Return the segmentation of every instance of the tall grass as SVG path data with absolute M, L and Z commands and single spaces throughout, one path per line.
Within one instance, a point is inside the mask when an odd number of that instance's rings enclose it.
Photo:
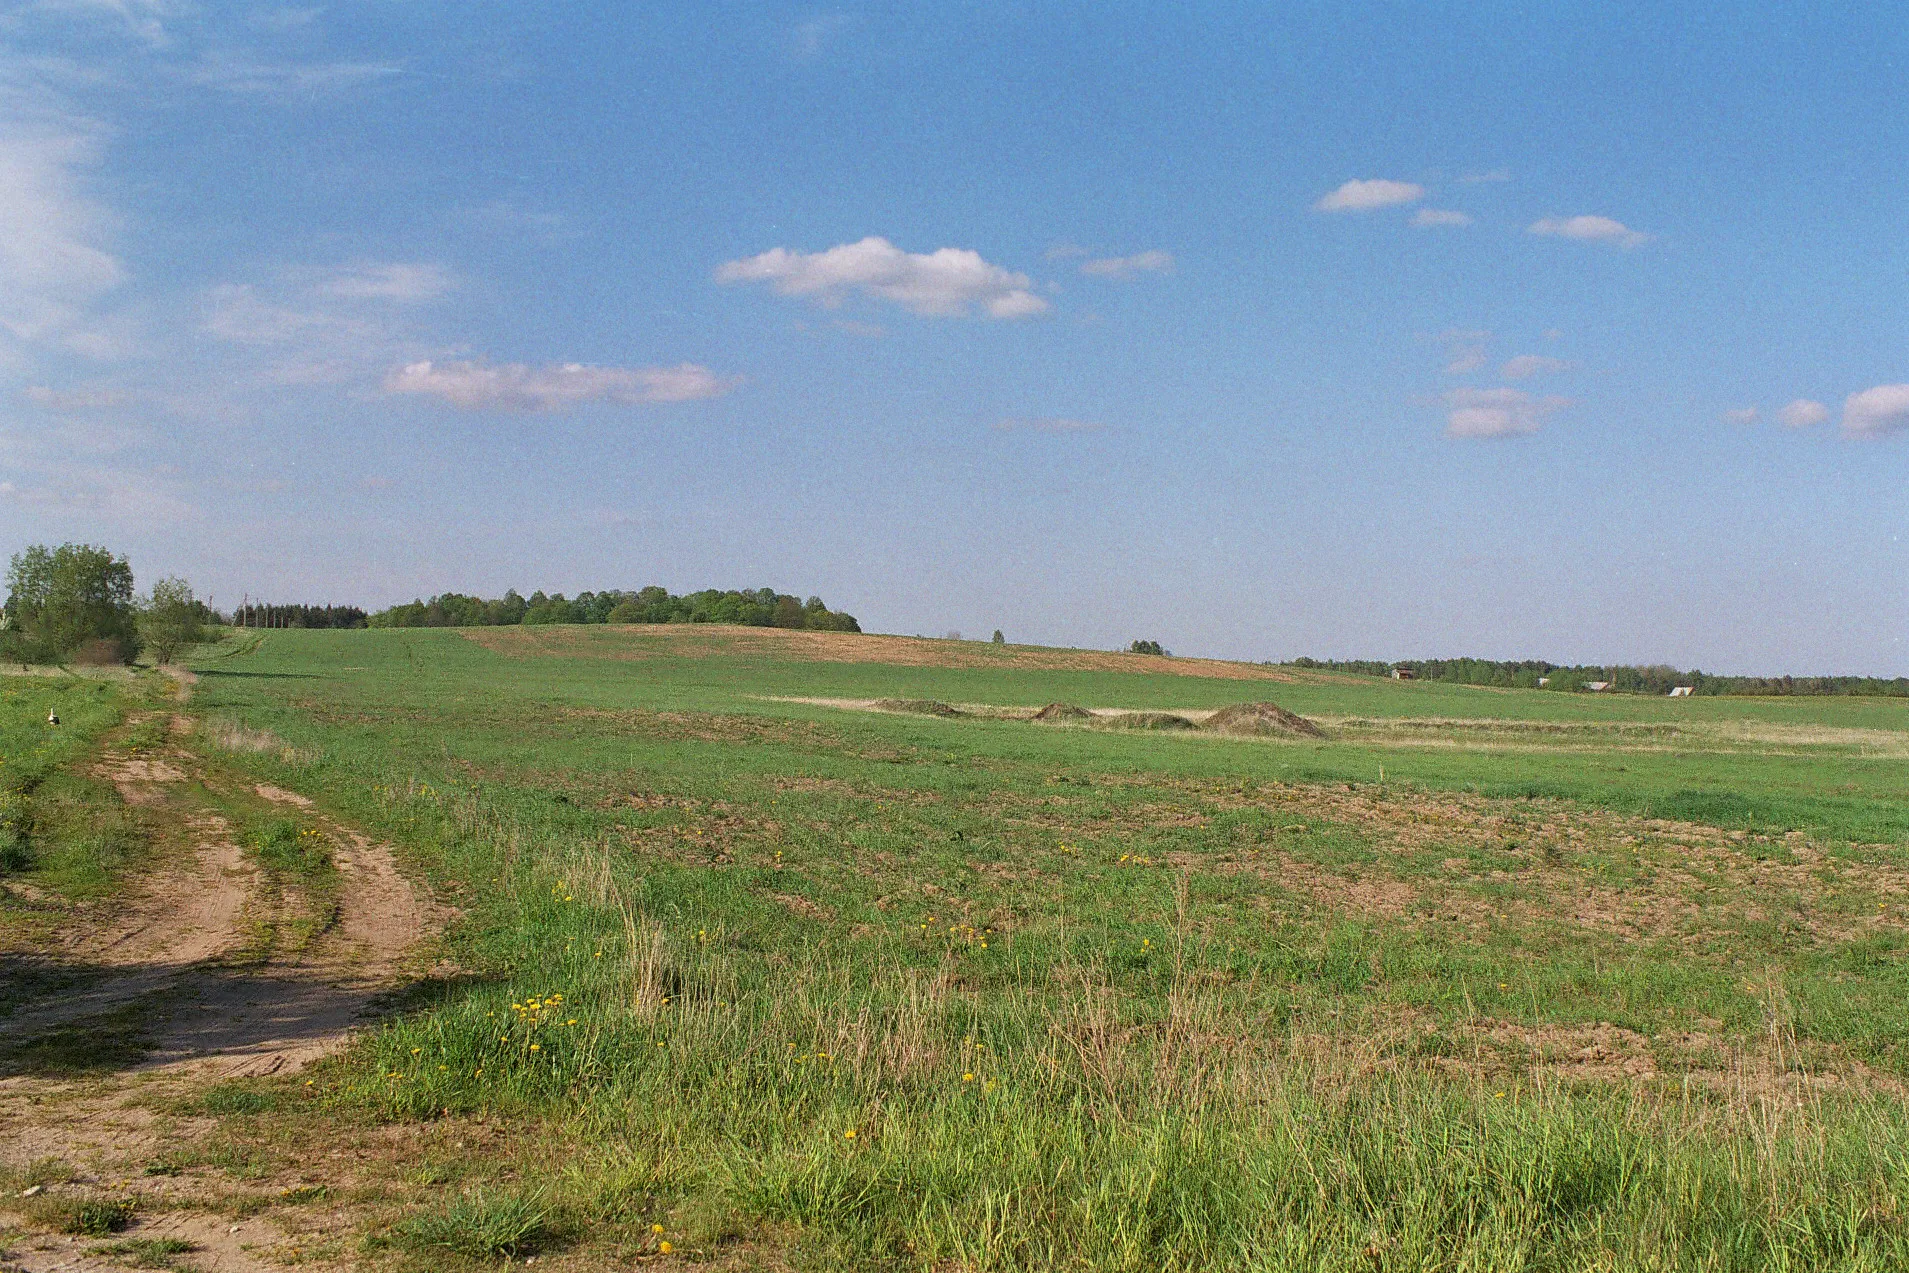
M 1182 912 L 1161 945 L 1163 992 L 1150 998 L 1123 992 L 1109 960 L 1050 951 L 1051 965 L 1012 988 L 976 991 L 980 948 L 956 937 L 931 968 L 901 951 L 831 950 L 825 939 L 766 951 L 715 914 L 648 904 L 629 867 L 597 847 L 550 837 L 471 798 L 445 801 L 432 838 L 487 880 L 473 934 L 498 976 L 375 1035 L 335 1096 L 401 1117 L 479 1110 L 560 1118 L 585 1148 L 558 1183 L 557 1204 L 591 1222 L 690 1216 L 687 1242 L 714 1243 L 738 1224 L 803 1235 L 803 1244 L 856 1264 L 984 1269 L 1885 1269 L 1909 1266 L 1909 1120 L 1896 1100 L 1824 1088 L 1775 1051 L 1681 1085 L 1590 1085 L 1485 1069 L 1437 1072 L 1382 1046 L 1351 1006 L 1339 1031 L 1242 1018 Z

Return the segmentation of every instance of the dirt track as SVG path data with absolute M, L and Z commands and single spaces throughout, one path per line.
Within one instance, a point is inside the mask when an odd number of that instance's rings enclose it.
M 142 1169 L 192 1129 L 152 1114 L 153 1103 L 188 1095 L 214 1080 L 292 1071 L 342 1046 L 380 998 L 422 972 L 446 913 L 402 876 L 389 847 L 315 810 L 303 796 L 263 785 L 239 793 L 282 806 L 330 842 L 337 882 L 318 906 L 269 878 L 244 855 L 235 827 L 206 798 L 204 784 L 222 782 L 183 741 L 188 722 L 177 718 L 161 755 L 106 752 L 97 769 L 140 814 L 157 842 L 169 845 L 162 862 L 104 921 L 82 913 L 63 926 L 43 963 L 89 974 L 84 990 L 31 1002 L 0 1022 L 1 1056 L 64 1031 L 134 1030 L 152 1045 L 141 1060 L 80 1079 L 48 1078 L 15 1061 L 0 1080 L 0 1166 L 15 1170 L 51 1157 L 75 1167 L 81 1179 L 51 1189 L 132 1191 L 150 1202 L 122 1238 L 177 1238 L 193 1243 L 190 1268 L 240 1271 L 278 1266 L 253 1256 L 249 1248 L 282 1244 L 286 1237 L 263 1217 L 237 1222 L 194 1207 L 190 1179 L 140 1179 Z M 38 1234 L 0 1243 L 0 1271 L 85 1270 L 125 1267 L 90 1251 L 100 1239 Z M 288 915 L 302 920 L 297 942 L 275 938 Z

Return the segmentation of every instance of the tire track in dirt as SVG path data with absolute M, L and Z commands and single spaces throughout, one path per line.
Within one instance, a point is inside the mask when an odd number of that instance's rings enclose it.
M 80 1169 L 76 1181 L 49 1186 L 47 1192 L 139 1198 L 133 1225 L 116 1239 L 177 1239 L 191 1244 L 185 1266 L 211 1273 L 243 1273 L 278 1268 L 319 1236 L 348 1234 L 352 1221 L 344 1213 L 251 1216 L 233 1223 L 190 1177 L 141 1179 L 142 1165 L 210 1131 L 215 1119 L 156 1116 L 152 1101 L 187 1097 L 211 1081 L 292 1071 L 345 1045 L 384 997 L 414 976 L 450 912 L 420 892 L 399 870 L 390 847 L 319 811 L 301 795 L 262 784 L 252 789 L 259 798 L 290 810 L 329 839 L 338 876 L 336 921 L 295 953 L 254 951 L 259 923 L 274 910 L 271 882 L 244 854 L 231 822 L 193 793 L 209 777 L 204 763 L 179 741 L 191 723 L 175 716 L 172 741 L 161 754 L 107 753 L 95 768 L 150 825 L 184 847 L 102 924 L 80 915 L 47 953 L 47 963 L 89 966 L 101 978 L 88 989 L 4 1020 L 6 1039 L 16 1044 L 118 1009 L 145 1009 L 153 1051 L 135 1067 L 77 1082 L 24 1075 L 0 1079 L 0 1165 L 18 1169 L 37 1159 L 58 1158 Z M 0 1240 L 0 1271 L 27 1273 L 122 1268 L 97 1239 L 28 1231 Z

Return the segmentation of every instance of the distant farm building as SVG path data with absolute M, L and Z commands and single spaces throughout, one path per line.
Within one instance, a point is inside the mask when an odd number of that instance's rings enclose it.
M 1540 687 L 1548 686 L 1551 678 L 1548 676 L 1538 677 L 1536 684 Z
M 1391 672 L 1392 679 L 1403 681 L 1416 680 L 1416 674 L 1412 669 L 1404 667 L 1395 667 Z
M 1691 697 L 1694 693 L 1694 686 L 1675 686 L 1669 692 L 1669 697 Z
M 1607 681 L 1592 681 L 1585 683 L 1585 689 L 1594 692 L 1601 692 L 1609 688 L 1611 682 Z

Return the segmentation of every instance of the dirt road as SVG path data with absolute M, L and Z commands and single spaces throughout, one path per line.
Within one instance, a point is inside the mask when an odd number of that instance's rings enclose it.
M 110 1239 L 0 1228 L 0 1272 L 124 1268 L 109 1249 L 112 1242 L 171 1240 L 191 1245 L 179 1267 L 236 1271 L 279 1267 L 289 1236 L 269 1217 L 236 1218 L 227 1206 L 197 1200 L 206 1190 L 190 1174 L 150 1176 L 147 1169 L 211 1122 L 155 1113 L 222 1079 L 293 1071 L 338 1048 L 375 1013 L 377 1001 L 426 971 L 447 913 L 403 876 L 388 846 L 321 812 L 302 796 L 274 787 L 245 785 L 208 765 L 190 745 L 188 720 L 173 718 L 165 747 L 143 751 L 109 746 L 95 772 L 110 781 L 162 849 L 157 866 L 103 917 L 95 907 L 62 924 L 40 959 L 43 969 L 82 976 L 84 988 L 23 1003 L 0 1024 L 0 1139 L 0 1168 L 18 1181 L 71 1173 L 71 1181 L 47 1180 L 31 1201 L 44 1208 L 63 1196 L 136 1198 L 133 1224 Z M 313 896 L 257 867 L 213 793 L 284 811 L 328 845 L 335 872 Z M 47 1054 L 92 1071 L 79 1078 L 48 1076 Z M 89 1047 L 106 1056 L 125 1048 L 125 1064 L 85 1065 Z M 310 1246 L 323 1221 L 295 1239 Z M 129 1035 L 144 1046 L 126 1050 Z

